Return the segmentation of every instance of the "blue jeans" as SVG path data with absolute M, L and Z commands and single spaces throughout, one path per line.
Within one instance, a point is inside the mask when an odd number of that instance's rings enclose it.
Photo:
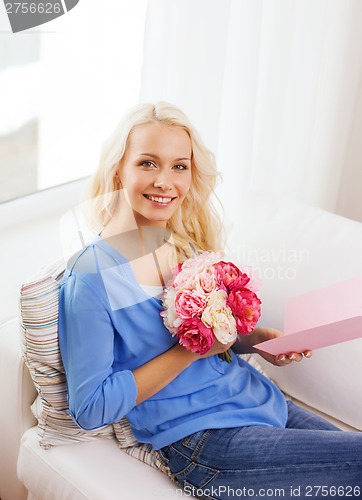
M 275 428 L 264 426 L 254 426 L 224 429 L 210 429 L 197 432 L 161 449 L 161 453 L 177 480 L 184 487 L 184 496 L 212 499 L 258 498 L 263 497 L 271 499 L 290 498 L 319 498 L 330 499 L 362 497 L 362 432 L 343 432 L 325 420 L 307 411 L 288 401 L 289 414 L 286 428 Z

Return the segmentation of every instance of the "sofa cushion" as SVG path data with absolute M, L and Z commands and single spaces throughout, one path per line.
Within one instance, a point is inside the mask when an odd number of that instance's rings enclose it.
M 36 423 L 34 418 L 30 411 L 30 405 L 35 396 L 36 391 L 25 366 L 20 351 L 20 341 L 18 333 L 18 318 L 14 319 L 0 325 L 0 399 L 1 403 L 0 424 L 0 498 L 22 500 L 26 498 L 26 492 L 23 486 L 17 481 L 16 472 L 16 462 L 19 450 L 20 439 L 24 431 Z
M 29 492 L 29 498 L 40 500 L 58 499 L 87 500 L 112 500 L 122 498 L 129 500 L 138 500 L 142 498 L 172 498 L 180 492 L 175 484 L 164 474 L 128 456 L 120 450 L 115 439 L 100 439 L 86 442 L 70 444 L 66 446 L 54 446 L 46 450 L 40 447 L 36 428 L 31 428 L 25 432 L 21 442 L 17 468 L 18 476 Z

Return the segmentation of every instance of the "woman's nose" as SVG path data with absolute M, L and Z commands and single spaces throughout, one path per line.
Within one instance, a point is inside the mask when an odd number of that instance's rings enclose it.
M 154 182 L 154 187 L 156 188 L 160 188 L 164 190 L 171 189 L 171 184 L 165 175 L 163 175 L 157 177 Z

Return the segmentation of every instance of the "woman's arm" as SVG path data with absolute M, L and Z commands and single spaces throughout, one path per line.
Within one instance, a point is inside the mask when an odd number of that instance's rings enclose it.
M 109 313 L 96 292 L 102 288 L 101 278 L 94 273 L 93 280 L 100 279 L 91 286 L 75 274 L 71 275 L 61 288 L 59 302 L 59 341 L 67 384 L 69 410 L 74 420 L 84 429 L 94 429 L 118 421 L 134 407 L 137 395 L 137 388 L 132 371 L 128 370 L 115 371 L 113 367 L 114 363 L 114 328 Z
M 133 371 L 134 376 L 138 390 L 136 405 L 151 397 L 162 389 L 178 376 L 183 370 L 196 360 L 224 352 L 233 345 L 234 342 L 224 345 L 217 341 L 212 347 L 204 356 L 188 351 L 178 343 L 167 351 L 156 357 Z

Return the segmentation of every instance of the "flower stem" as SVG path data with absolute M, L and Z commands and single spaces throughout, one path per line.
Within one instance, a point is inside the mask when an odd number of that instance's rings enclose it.
M 229 348 L 226 352 L 218 354 L 218 357 L 224 361 L 230 363 L 232 359 L 231 353 Z

